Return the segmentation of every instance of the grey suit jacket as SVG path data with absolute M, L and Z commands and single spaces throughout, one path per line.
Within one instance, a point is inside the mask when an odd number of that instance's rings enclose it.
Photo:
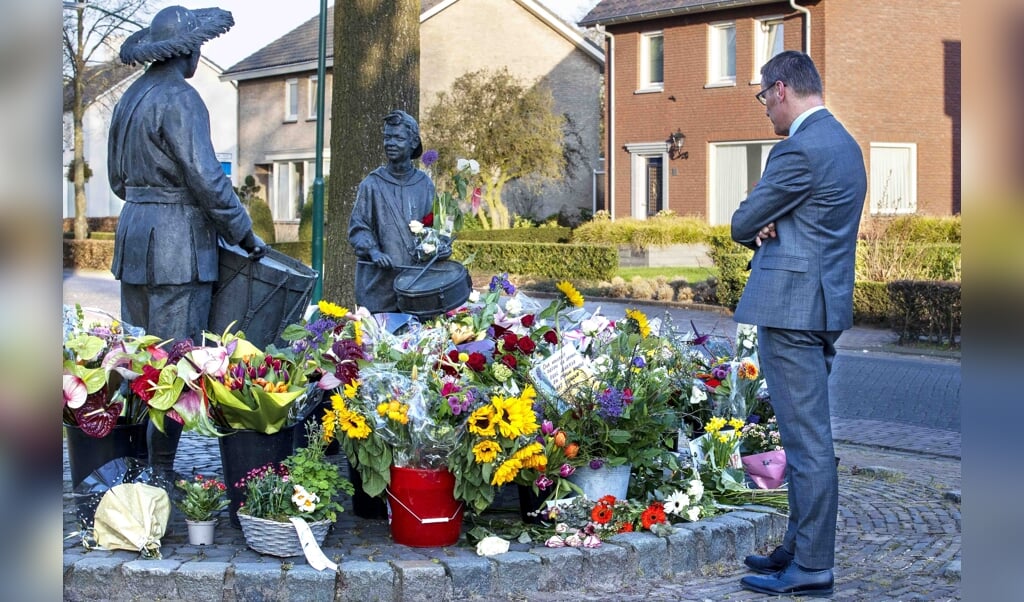
M 860 146 L 829 111 L 820 110 L 808 116 L 794 135 L 778 143 L 771 151 L 762 178 L 732 216 L 731 231 L 734 240 L 755 250 L 749 279 L 734 314 L 738 322 L 796 330 L 844 330 L 852 325 L 852 303 L 857 233 L 866 191 L 865 167 Z M 753 243 L 759 229 L 771 222 L 775 223 L 777 238 L 764 240 L 760 249 Z

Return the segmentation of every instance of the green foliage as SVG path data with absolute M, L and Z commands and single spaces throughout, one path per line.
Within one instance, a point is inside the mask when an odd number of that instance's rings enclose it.
M 495 230 L 480 230 L 465 232 L 460 232 L 458 239 L 464 241 L 518 242 L 555 243 L 569 243 L 573 233 L 567 228 L 557 227 L 529 228 L 519 228 Z
M 892 311 L 887 282 L 856 281 L 854 287 L 853 302 L 854 322 L 860 324 L 887 324 Z
M 893 218 L 872 217 L 864 220 L 861 225 L 856 257 L 856 279 L 880 282 L 891 282 L 899 280 L 936 280 L 957 281 L 961 280 L 960 217 L 944 218 L 912 215 Z
M 707 240 L 710 256 L 718 272 L 717 296 L 721 305 L 734 309 L 740 299 L 748 277 L 747 266 L 754 252 L 735 242 L 731 238 L 731 230 L 729 225 L 711 226 Z
M 945 217 L 939 217 L 919 215 L 907 215 L 893 218 L 874 217 L 870 219 L 871 225 L 867 226 L 866 231 L 876 226 L 882 229 L 881 235 L 884 239 L 924 244 L 935 243 L 961 243 L 961 216 Z
M 336 513 L 344 511 L 342 507 L 334 498 L 342 492 L 352 495 L 354 491 L 353 485 L 341 475 L 338 468 L 325 459 L 325 453 L 328 443 L 323 436 L 323 425 L 318 421 L 311 421 L 306 423 L 308 447 L 300 448 L 282 462 L 289 470 L 291 481 L 301 485 L 320 498 L 320 502 L 312 514 L 313 520 L 329 519 L 336 520 Z
M 550 90 L 545 87 L 524 82 L 513 76 L 506 67 L 496 71 L 481 70 L 464 74 L 454 81 L 450 90 L 440 93 L 428 110 L 421 125 L 425 145 L 438 151 L 440 157 L 433 167 L 435 182 L 448 180 L 459 158 L 474 159 L 481 165 L 480 176 L 484 183 L 483 207 L 478 217 L 484 229 L 510 226 L 509 210 L 500 197 L 504 187 L 510 181 L 522 181 L 527 188 L 535 189 L 545 182 L 561 179 L 566 171 L 566 159 L 563 153 L 565 118 L 554 111 L 554 101 Z
M 573 231 L 573 241 L 578 242 L 629 245 L 638 250 L 667 245 L 705 242 L 709 236 L 710 228 L 702 218 L 694 217 L 682 217 L 666 214 L 643 220 L 632 218 L 625 218 L 614 220 L 596 219 L 581 225 Z
M 252 200 L 247 209 L 253 223 L 253 231 L 265 242 L 269 244 L 276 242 L 276 236 L 273 218 L 271 210 L 268 204 L 261 199 L 256 199 Z
M 617 248 L 607 245 L 564 244 L 555 246 L 548 244 L 535 243 L 466 241 L 460 239 L 454 243 L 452 259 L 462 261 L 473 255 L 470 269 L 477 272 L 507 273 L 549 278 L 608 280 L 613 276 L 618 266 Z
M 93 175 L 93 171 L 87 161 L 83 159 L 84 180 L 88 182 Z M 68 166 L 68 169 L 66 173 L 66 179 L 70 182 L 74 183 L 74 170 L 75 164 L 73 160 Z
M 961 288 L 960 283 L 952 282 L 896 281 L 888 284 L 892 312 L 890 318 L 893 330 L 898 334 L 900 343 L 915 343 L 923 340 L 932 343 L 958 347 L 962 321 Z
M 307 199 L 300 211 L 300 220 L 298 230 L 298 241 L 311 241 L 313 232 L 312 216 L 313 214 L 313 187 L 311 186 L 307 195 Z M 326 229 L 326 223 L 329 181 L 329 176 L 324 176 L 323 211 L 324 221 L 325 219 L 324 228 Z
M 243 184 L 238 187 L 234 187 L 234 191 L 243 205 L 248 208 L 254 200 L 263 200 L 259 194 L 262 188 L 257 182 L 254 176 L 248 174 L 243 180 Z

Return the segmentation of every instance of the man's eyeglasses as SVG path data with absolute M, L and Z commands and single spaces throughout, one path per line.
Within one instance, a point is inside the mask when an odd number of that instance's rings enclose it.
M 778 80 L 771 85 L 763 89 L 756 94 L 755 97 L 764 107 L 767 103 L 766 96 L 767 92 L 771 90 L 776 84 L 782 81 Z

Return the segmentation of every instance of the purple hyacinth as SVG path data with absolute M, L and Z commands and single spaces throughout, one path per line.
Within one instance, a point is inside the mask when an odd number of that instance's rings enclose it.
M 624 410 L 624 403 L 622 393 L 614 388 L 610 387 L 605 389 L 599 394 L 597 399 L 599 408 L 599 413 L 606 418 L 617 418 L 621 417 Z
M 422 155 L 420 159 L 425 167 L 429 167 L 437 161 L 439 157 L 438 151 L 434 149 L 430 149 L 425 151 Z

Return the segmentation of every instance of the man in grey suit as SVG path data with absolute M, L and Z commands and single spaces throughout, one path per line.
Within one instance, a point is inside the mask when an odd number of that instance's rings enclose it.
M 828 380 L 839 334 L 851 326 L 856 240 L 866 189 L 865 167 L 860 146 L 823 105 L 821 79 L 809 55 L 787 50 L 768 61 L 762 69 L 761 91 L 757 95 L 778 135 L 788 136 L 771 150 L 761 179 L 732 216 L 732 239 L 754 250 L 750 276 L 735 312 L 736 321 L 758 325 L 758 351 L 787 456 L 790 515 L 783 543 L 768 556 L 747 556 L 745 565 L 764 576 L 745 576 L 740 582 L 745 589 L 776 595 L 828 595 L 832 594 L 838 495 L 838 483 L 830 423 Z

